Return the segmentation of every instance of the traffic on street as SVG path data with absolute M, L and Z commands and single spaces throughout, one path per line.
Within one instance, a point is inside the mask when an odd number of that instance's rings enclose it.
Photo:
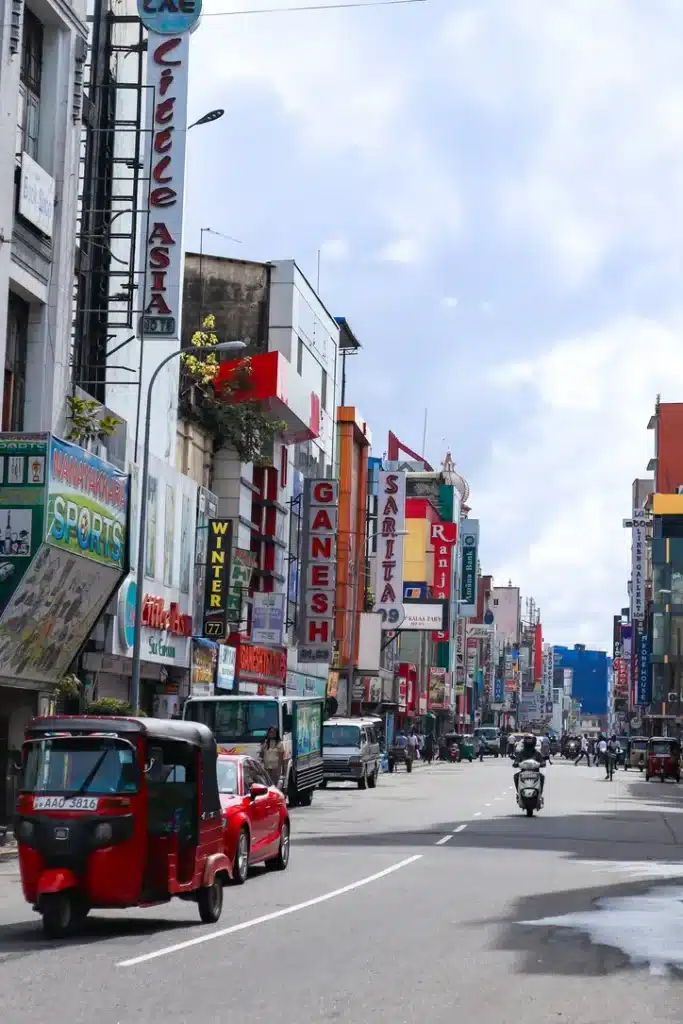
M 413 773 L 383 773 L 375 790 L 361 795 L 353 784 L 330 783 L 309 806 L 291 810 L 291 858 L 286 872 L 254 866 L 247 885 L 225 887 L 222 920 L 207 927 L 199 923 L 191 904 L 178 901 L 145 910 L 93 911 L 79 932 L 57 942 L 44 938 L 39 920 L 24 900 L 16 858 L 0 858 L 0 965 L 4 1018 L 17 1023 L 44 1020 L 67 1024 L 96 1020 L 101 1024 L 157 1021 L 262 1022 L 272 1011 L 310 1020 L 446 1022 L 462 1015 L 543 1024 L 550 1020 L 626 1024 L 678 1021 L 683 952 L 678 929 L 683 881 L 683 821 L 677 786 L 646 783 L 640 774 L 617 771 L 613 785 L 606 784 L 604 769 L 558 758 L 545 768 L 546 802 L 542 812 L 529 820 L 516 805 L 511 760 L 489 758 L 480 763 L 416 762 Z

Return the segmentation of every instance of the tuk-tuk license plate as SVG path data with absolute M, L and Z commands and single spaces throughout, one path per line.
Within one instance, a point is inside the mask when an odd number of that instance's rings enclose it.
M 33 804 L 34 810 L 53 810 L 76 811 L 96 811 L 100 800 L 96 797 L 90 797 L 84 796 L 80 797 L 36 796 Z

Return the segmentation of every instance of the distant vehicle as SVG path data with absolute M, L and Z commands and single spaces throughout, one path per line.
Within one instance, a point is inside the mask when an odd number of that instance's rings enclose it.
M 262 863 L 275 870 L 286 870 L 290 854 L 290 823 L 284 794 L 272 784 L 261 763 L 250 757 L 241 755 L 219 755 L 217 763 L 218 787 L 224 822 L 225 852 L 231 863 L 233 884 L 240 885 L 247 881 L 249 866 Z
M 192 698 L 186 702 L 182 718 L 207 725 L 214 732 L 219 754 L 245 754 L 258 759 L 268 731 L 272 726 L 279 730 L 285 750 L 282 785 L 290 806 L 310 806 L 314 792 L 323 779 L 322 730 L 324 711 L 324 699 L 315 697 L 279 697 L 231 695 Z
M 356 782 L 359 789 L 375 788 L 380 772 L 380 747 L 375 719 L 351 718 L 327 719 L 323 727 L 323 787 L 330 781 L 349 781 Z
M 500 755 L 500 731 L 497 727 L 489 726 L 475 728 L 474 733 L 475 740 L 484 739 L 485 747 L 484 753 L 488 755 L 494 755 L 497 759 Z

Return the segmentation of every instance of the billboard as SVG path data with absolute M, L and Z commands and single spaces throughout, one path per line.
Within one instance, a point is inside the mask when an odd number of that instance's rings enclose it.
M 283 646 L 285 593 L 272 593 L 258 592 L 253 594 L 252 605 L 252 623 L 251 638 L 253 643 L 268 646 Z
M 478 559 L 479 521 L 467 519 L 461 523 L 461 558 L 459 615 L 465 618 L 475 617 L 477 613 L 477 583 Z
M 448 673 L 445 668 L 435 667 L 430 667 L 428 678 L 428 707 L 432 710 L 450 710 L 451 703 Z
M 404 602 L 404 617 L 399 631 L 440 631 L 447 627 L 449 605 L 447 601 L 436 601 L 432 599 L 425 600 L 409 600 Z
M 49 448 L 49 434 L 16 434 L 0 433 L 0 616 L 4 610 L 43 541 L 44 529 L 46 471 Z
M 297 651 L 298 662 L 306 663 L 330 663 L 334 641 L 334 622 L 336 602 L 336 566 L 338 511 L 338 482 L 307 478 L 304 482 L 302 502 L 302 556 L 301 601 L 298 625 L 299 644 Z
M 452 522 L 431 523 L 431 541 L 434 552 L 434 568 L 432 592 L 434 598 L 447 600 L 450 604 L 453 574 L 452 562 L 454 547 L 457 542 L 457 524 Z M 433 632 L 432 640 L 436 642 L 447 642 L 449 638 L 449 629 L 450 623 L 448 622 L 445 630 Z
M 631 620 L 639 620 L 645 616 L 646 560 L 647 526 L 651 519 L 651 515 L 643 510 L 634 508 L 632 514 L 632 560 L 630 604 Z
M 209 519 L 205 573 L 205 584 L 202 623 L 202 636 L 216 640 L 224 640 L 228 631 L 229 607 L 230 573 L 232 545 L 232 523 L 231 519 Z
M 374 611 L 382 615 L 382 629 L 389 630 L 401 628 L 405 615 L 403 600 L 403 537 L 405 530 L 406 472 L 391 472 L 381 471 L 379 475 L 377 521 L 377 543 Z

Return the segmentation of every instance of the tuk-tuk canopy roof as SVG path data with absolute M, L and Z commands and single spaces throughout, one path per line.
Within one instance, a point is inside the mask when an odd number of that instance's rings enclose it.
M 211 750 L 216 756 L 216 746 L 213 734 L 207 726 L 194 722 L 162 719 L 88 715 L 70 716 L 41 716 L 31 720 L 26 730 L 26 738 L 36 738 L 45 733 L 61 732 L 88 733 L 115 732 L 125 737 L 134 734 L 142 735 L 150 741 L 175 741 L 188 743 L 203 750 Z

